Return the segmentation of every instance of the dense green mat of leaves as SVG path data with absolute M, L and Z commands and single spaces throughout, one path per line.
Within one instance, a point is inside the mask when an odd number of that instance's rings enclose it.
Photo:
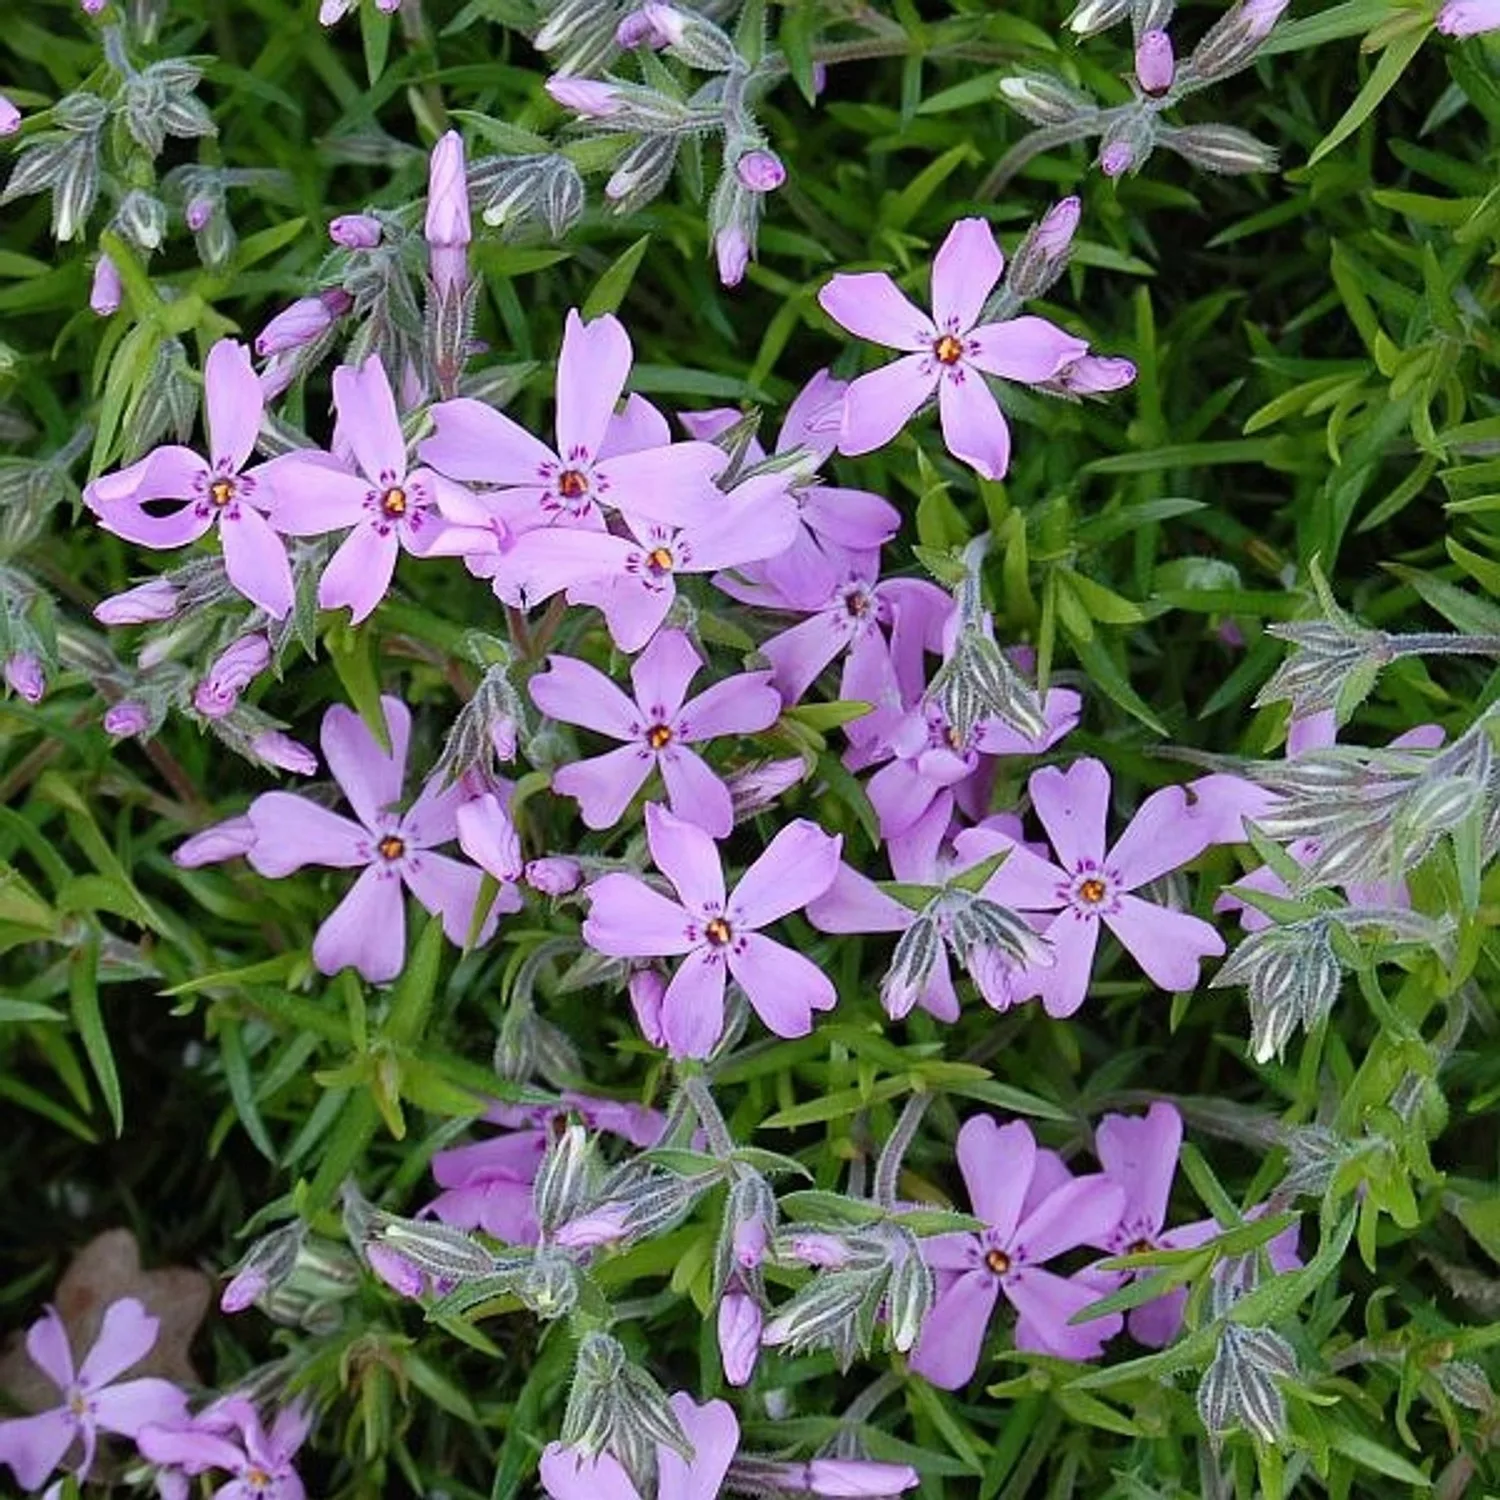
M 1251 65 L 1171 106 L 1174 128 L 1228 125 L 1276 151 L 1266 170 L 1222 174 L 1164 148 L 1104 175 L 1095 137 L 1035 150 L 1001 83 L 1024 76 L 1117 111 L 1134 99 L 1129 22 L 1081 38 L 1054 0 L 701 5 L 763 69 L 750 108 L 786 182 L 754 202 L 759 245 L 739 285 L 725 286 L 721 136 L 687 131 L 669 173 L 613 210 L 603 190 L 636 137 L 556 103 L 542 84 L 569 61 L 681 101 L 711 73 L 649 48 L 589 52 L 575 30 L 544 55 L 528 0 L 363 0 L 326 27 L 311 0 L 114 0 L 96 14 L 54 0 L 0 9 L 0 92 L 21 111 L 0 218 L 0 652 L 13 690 L 0 703 L 0 1328 L 25 1330 L 54 1297 L 78 1339 L 77 1306 L 136 1295 L 168 1318 L 153 1358 L 194 1397 L 246 1387 L 272 1409 L 300 1398 L 317 1421 L 297 1463 L 310 1496 L 535 1495 L 539 1453 L 591 1410 L 677 1391 L 733 1402 L 745 1453 L 910 1464 L 924 1497 L 1481 1496 L 1499 1490 L 1500 1220 L 1496 702 L 1500 695 L 1500 36 L 1446 37 L 1428 0 L 1295 0 Z M 831 932 L 797 907 L 775 933 L 825 973 L 839 999 L 806 1036 L 780 1037 L 741 1005 L 719 1056 L 675 1063 L 636 1023 L 622 965 L 579 939 L 588 902 L 536 881 L 494 935 L 462 952 L 409 901 L 407 958 L 394 985 L 318 970 L 313 938 L 350 884 L 342 869 L 270 878 L 239 859 L 184 869 L 171 851 L 290 777 L 240 752 L 276 727 L 312 747 L 331 704 L 382 730 L 382 690 L 412 708 L 412 778 L 487 762 L 479 704 L 508 670 L 522 708 L 512 812 L 524 855 L 651 864 L 638 806 L 601 833 L 548 785 L 558 767 L 601 753 L 593 735 L 540 716 L 525 688 L 547 650 L 587 659 L 625 687 L 629 664 L 592 608 L 508 609 L 459 562 L 403 556 L 386 600 L 360 625 L 302 592 L 238 719 L 191 712 L 193 684 L 235 635 L 227 591 L 148 630 L 97 624 L 98 602 L 189 556 L 149 552 L 101 527 L 82 490 L 161 443 L 199 443 L 200 371 L 218 340 L 249 343 L 296 300 L 332 292 L 263 428 L 261 458 L 332 438 L 333 369 L 374 352 L 391 366 L 414 439 L 425 401 L 474 393 L 551 443 L 555 370 L 569 310 L 621 319 L 635 350 L 628 388 L 666 411 L 761 410 L 766 443 L 816 370 L 852 380 L 884 359 L 818 303 L 834 274 L 886 270 L 925 308 L 930 261 L 957 220 L 986 219 L 1011 257 L 1032 224 L 1070 194 L 1082 204 L 1067 271 L 1026 309 L 1137 369 L 1133 384 L 1083 401 L 1006 382 L 1011 464 L 994 480 L 946 451 L 935 416 L 822 472 L 900 510 L 882 573 L 968 593 L 1037 685 L 1082 694 L 1079 726 L 1041 754 L 1001 757 L 985 810 L 1029 813 L 1036 768 L 1103 761 L 1115 833 L 1154 791 L 1214 774 L 1260 778 L 1304 821 L 1201 845 L 1150 892 L 1215 926 L 1229 952 L 1172 995 L 1107 936 L 1076 1014 L 990 1004 L 963 973 L 957 1022 L 882 1008 L 892 937 Z M 894 1282 L 861 1301 L 857 1334 L 764 1347 L 749 1385 L 730 1389 L 715 1331 L 742 1176 L 775 1183 L 781 1230 L 916 1237 L 976 1227 L 954 1145 L 966 1119 L 1022 1120 L 1077 1173 L 1095 1173 L 1101 1120 L 1172 1102 L 1186 1133 L 1167 1222 L 1218 1221 L 1211 1249 L 1153 1246 L 1096 1290 L 1106 1316 L 1186 1285 L 1185 1327 L 1163 1352 L 1118 1336 L 1084 1363 L 1017 1348 L 1013 1313 L 996 1315 L 975 1376 L 949 1391 L 911 1371 Z M 426 1270 L 407 1297 L 368 1258 L 434 1197 L 433 1156 L 489 1134 L 487 1100 L 543 1106 L 569 1090 L 676 1112 L 651 1182 L 706 1177 L 685 1211 L 582 1258 L 562 1317 L 515 1267 L 478 1280 Z M 736 827 L 721 854 L 743 871 L 792 818 L 812 819 L 871 880 L 890 879 L 868 776 L 842 759 L 855 717 L 834 675 L 714 766 L 802 759 L 802 775 Z M 448 130 L 465 138 L 473 209 L 467 372 L 442 370 L 456 335 L 421 308 L 430 153 Z M 231 1317 L 192 1275 L 149 1288 L 109 1230 L 133 1231 L 145 1267 L 228 1272 L 263 1234 L 299 1221 L 311 1232 L 291 1284 Z M 756 668 L 775 622 L 692 577 L 677 614 L 721 676 Z M 1338 710 L 1340 743 L 1374 748 L 1427 724 L 1459 748 L 1438 785 L 1412 760 L 1284 757 L 1290 711 Z M 752 1273 L 768 1321 L 829 1277 L 787 1253 Z M 147 1494 L 154 1472 L 123 1442 L 103 1449 L 85 1493 Z M 1258 940 L 1214 899 L 1262 863 L 1276 873 Z M 0 1425 L 40 1406 L 19 1347 L 0 1361 Z M 1406 914 L 1352 922 L 1376 866 L 1410 893 Z M 329 221 L 368 212 L 386 225 L 378 253 L 331 243 Z M 1179 62 L 1223 13 L 1215 0 L 1172 17 Z M 605 1331 L 629 1360 L 615 1390 L 578 1352 Z M 748 1494 L 802 1494 L 789 1479 L 734 1473 Z M 140 735 L 106 733 L 106 712 L 141 702 Z M 118 275 L 117 309 L 100 315 L 99 257 Z M 604 1129 L 601 1159 L 617 1165 L 641 1148 Z M 546 192 L 513 161 L 551 162 Z

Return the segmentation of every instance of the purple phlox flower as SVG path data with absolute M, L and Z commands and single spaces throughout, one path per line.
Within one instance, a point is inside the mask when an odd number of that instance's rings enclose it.
M 467 248 L 472 238 L 463 139 L 457 131 L 449 130 L 436 143 L 430 158 L 428 196 L 424 232 L 429 252 L 429 268 L 432 281 L 440 295 L 462 292 L 467 280 Z
M 362 868 L 358 880 L 317 932 L 312 951 L 318 970 L 330 976 L 351 965 L 371 983 L 389 982 L 401 972 L 405 956 L 404 886 L 425 908 L 442 919 L 445 933 L 458 946 L 466 943 L 483 882 L 479 869 L 433 851 L 457 836 L 457 808 L 468 794 L 463 785 L 430 781 L 407 811 L 399 810 L 411 724 L 408 708 L 392 696 L 381 699 L 391 751 L 383 751 L 359 716 L 341 704 L 329 708 L 323 720 L 321 742 L 325 760 L 359 821 L 352 821 L 294 793 L 272 792 L 259 795 L 247 811 L 256 838 L 246 854 L 258 874 L 281 879 L 308 864 L 339 868 Z M 487 942 L 501 913 L 517 911 L 523 903 L 513 887 L 502 887 L 481 928 L 479 942 Z
M 367 214 L 352 214 L 335 217 L 329 224 L 329 237 L 334 244 L 346 249 L 371 249 L 379 245 L 383 237 L 383 227 L 379 219 Z
M 886 741 L 895 757 L 872 776 L 865 788 L 877 813 L 883 838 L 899 836 L 921 817 L 943 790 L 960 785 L 980 771 L 984 758 L 1042 753 L 1078 726 L 1082 698 L 1069 688 L 1048 689 L 1042 705 L 1047 728 L 1041 736 L 1028 739 L 999 717 L 979 719 L 966 736 L 953 725 L 940 704 L 930 698 L 902 718 Z
M 19 129 L 22 122 L 22 111 L 6 96 L 0 93 L 0 137 L 12 135 Z
M 94 619 L 107 626 L 122 626 L 157 622 L 173 617 L 178 605 L 178 588 L 167 579 L 158 577 L 106 598 L 94 609 Z
M 1048 766 L 1033 773 L 1029 783 L 1031 801 L 1055 852 L 1055 863 L 1017 846 L 984 890 L 987 898 L 1024 912 L 1057 911 L 1045 930 L 1056 957 L 1052 968 L 1023 969 L 1011 976 L 1011 1004 L 1038 995 L 1050 1016 L 1073 1015 L 1085 998 L 1102 920 L 1155 984 L 1173 993 L 1195 988 L 1202 958 L 1226 951 L 1222 937 L 1203 919 L 1146 901 L 1132 892 L 1197 857 L 1207 846 L 1204 823 L 1193 817 L 1183 788 L 1165 787 L 1147 797 L 1116 842 L 1106 850 L 1105 838 L 1110 789 L 1109 770 L 1100 762 L 1090 758 L 1074 762 L 1066 771 Z
M 819 676 L 842 652 L 844 656 L 839 698 L 883 705 L 897 714 L 921 695 L 926 683 L 925 654 L 940 651 L 943 633 L 955 607 L 948 593 L 920 579 L 879 580 L 877 552 L 850 552 L 828 545 L 805 565 L 805 594 L 801 602 L 767 601 L 737 588 L 721 577 L 714 582 L 735 598 L 807 614 L 807 618 L 763 642 L 760 649 L 773 668 L 772 682 L 788 706 L 801 700 Z M 876 735 L 880 725 L 859 720 L 849 727 L 853 739 Z
M 529 861 L 525 867 L 524 876 L 525 883 L 539 893 L 553 897 L 568 895 L 582 883 L 583 873 L 581 865 L 575 860 L 562 856 L 551 856 Z
M 1171 88 L 1175 77 L 1175 60 L 1171 39 L 1165 30 L 1157 28 L 1144 32 L 1137 41 L 1135 53 L 1135 69 L 1136 79 L 1142 91 L 1150 95 L 1164 94 Z
M 1291 721 L 1286 746 L 1288 757 L 1334 748 L 1338 739 L 1335 713 L 1330 709 Z M 1411 902 L 1405 881 L 1395 880 L 1346 884 L 1340 888 L 1351 906 L 1365 908 L 1407 908 Z M 1274 793 L 1253 783 L 1243 782 L 1244 791 L 1237 802 L 1232 788 L 1223 794 L 1223 800 L 1242 818 L 1253 819 L 1279 801 Z M 1249 932 L 1263 930 L 1272 920 L 1261 911 L 1245 903 L 1229 888 L 1216 897 L 1214 912 L 1239 912 L 1242 927 Z M 1435 749 L 1442 745 L 1446 733 L 1440 725 L 1419 725 L 1391 740 L 1389 750 Z M 1278 874 L 1266 865 L 1236 880 L 1234 886 L 1285 898 L 1293 894 Z M 1300 839 L 1288 844 L 1286 853 L 1301 865 L 1316 858 L 1321 848 L 1317 839 Z M 1224 842 L 1243 841 L 1243 831 L 1238 837 Z M 1225 777 L 1226 782 L 1239 780 Z
M 858 337 L 909 353 L 852 383 L 846 395 L 839 450 L 847 454 L 869 453 L 889 443 L 919 408 L 936 393 L 944 440 L 950 452 L 988 479 L 1003 479 L 1009 465 L 1010 437 L 1007 422 L 986 382 L 986 375 L 1032 385 L 1051 379 L 1065 366 L 1087 353 L 1087 344 L 1044 319 L 1028 315 L 978 326 L 980 311 L 1000 276 L 1005 261 L 988 224 L 978 218 L 957 221 L 932 263 L 932 317 L 916 309 L 885 273 L 838 274 L 818 293 L 821 306 L 837 323 Z
M 204 371 L 204 394 L 209 460 L 177 444 L 158 447 L 129 468 L 95 479 L 83 493 L 104 528 L 129 541 L 154 549 L 184 546 L 218 525 L 226 573 L 233 587 L 276 619 L 283 619 L 292 607 L 293 583 L 285 546 L 264 514 L 275 502 L 267 464 L 244 470 L 257 439 L 264 403 L 246 348 L 235 341 L 219 340 L 209 352 Z M 181 500 L 182 506 L 167 516 L 147 509 L 147 504 Z
M 255 353 L 262 358 L 290 352 L 305 347 L 326 332 L 353 307 L 353 298 L 345 291 L 336 288 L 296 300 L 270 320 L 255 339 Z
M 643 44 L 659 50 L 671 44 L 672 38 L 670 34 L 659 27 L 651 12 L 656 7 L 646 6 L 631 11 L 623 17 L 617 26 L 615 36 L 616 44 L 623 49 L 631 49 Z M 563 82 L 558 78 L 548 83 L 549 92 L 553 92 L 551 82 Z
M 525 866 L 519 835 L 509 811 L 509 799 L 513 789 L 509 783 L 502 783 L 462 803 L 456 810 L 457 835 L 461 849 L 475 864 L 501 882 L 513 885 L 521 880 Z
M 110 316 L 119 309 L 123 295 L 123 288 L 117 266 L 107 254 L 101 254 L 95 264 L 92 276 L 89 303 L 91 310 L 99 316 Z
M 269 639 L 263 634 L 255 633 L 238 638 L 215 659 L 194 691 L 194 706 L 205 718 L 216 719 L 226 717 L 238 704 L 240 696 L 253 679 L 270 665 L 272 655 Z
M 1106 1115 L 1096 1130 L 1096 1152 L 1107 1176 L 1122 1188 L 1126 1200 L 1119 1222 L 1107 1235 L 1091 1242 L 1115 1256 L 1150 1251 L 1194 1249 L 1216 1238 L 1224 1229 L 1212 1218 L 1166 1230 L 1165 1226 L 1169 1197 L 1180 1151 L 1183 1131 L 1180 1112 L 1166 1100 L 1153 1103 L 1145 1116 Z M 1132 1337 L 1149 1347 L 1162 1348 L 1175 1338 L 1180 1329 L 1189 1289 L 1182 1286 L 1130 1311 L 1127 1324 Z M 1297 1225 L 1293 1224 L 1270 1240 L 1266 1248 L 1272 1268 L 1281 1273 L 1301 1265 L 1297 1252 Z M 1136 1277 L 1149 1278 L 1154 1272 L 1148 1268 L 1132 1274 L 1091 1268 L 1085 1274 L 1103 1297 Z M 1259 1206 L 1248 1211 L 1245 1217 L 1254 1219 L 1265 1211 Z
M 22 1490 L 37 1491 L 77 1442 L 82 1448 L 75 1472 L 81 1481 L 89 1476 L 100 1431 L 135 1438 L 145 1424 L 180 1420 L 186 1413 L 186 1396 L 170 1381 L 148 1377 L 120 1382 L 118 1378 L 140 1362 L 155 1345 L 160 1322 L 134 1297 L 117 1300 L 105 1310 L 96 1342 L 76 1368 L 65 1325 L 53 1307 L 26 1332 L 26 1351 L 33 1364 L 56 1386 L 62 1397 L 61 1405 L 36 1415 L 0 1421 L 0 1463 L 9 1466 Z
M 603 530 L 605 509 L 616 509 L 636 519 L 680 525 L 700 517 L 704 498 L 718 494 L 711 481 L 725 466 L 728 456 L 711 444 L 693 442 L 606 453 L 612 418 L 634 358 L 629 338 L 618 319 L 606 315 L 586 323 L 574 309 L 568 313 L 557 373 L 556 452 L 495 408 L 468 397 L 438 403 L 431 409 L 435 432 L 418 446 L 421 460 L 452 480 L 497 487 L 503 493 L 479 496 L 457 491 L 443 496 L 445 514 L 467 526 L 483 525 L 496 516 L 513 532 L 547 524 Z
M 1039 1150 L 1030 1126 L 1021 1120 L 1001 1127 L 991 1116 L 976 1116 L 965 1123 L 958 1137 L 957 1157 L 975 1215 L 988 1225 L 982 1233 L 941 1235 L 922 1241 L 923 1255 L 939 1276 L 939 1295 L 910 1358 L 910 1366 L 942 1389 L 958 1389 L 975 1373 L 992 1310 L 1002 1294 L 1020 1315 L 1015 1334 L 1017 1348 L 1073 1359 L 1094 1358 L 1123 1323 L 1118 1314 L 1071 1326 L 1070 1318 L 1099 1297 L 1095 1287 L 1044 1269 L 1045 1263 L 1076 1247 L 1091 1244 L 1110 1232 L 1124 1207 L 1123 1189 L 1102 1174 L 1073 1178 L 1053 1154 Z
M 190 837 L 172 852 L 172 861 L 181 868 L 193 869 L 244 855 L 255 841 L 255 831 L 247 815 L 237 815 L 215 824 Z
M 587 887 L 592 907 L 583 929 L 584 941 L 601 953 L 619 957 L 684 956 L 663 997 L 661 1022 L 670 1052 L 679 1057 L 707 1057 L 723 1032 L 725 979 L 732 974 L 769 1030 L 785 1038 L 808 1034 L 813 1012 L 832 1009 L 838 998 L 832 982 L 810 959 L 764 936 L 760 929 L 808 904 L 827 889 L 837 871 L 841 839 L 800 818 L 782 828 L 727 898 L 718 850 L 707 833 L 651 802 L 645 812 L 647 837 L 654 862 L 678 894 L 675 903 L 633 875 L 607 874 Z
M 137 1439 L 142 1456 L 193 1477 L 216 1469 L 231 1477 L 214 1492 L 215 1500 L 305 1500 L 305 1490 L 292 1462 L 311 1428 L 311 1410 L 297 1402 L 282 1409 L 267 1430 L 253 1404 L 242 1396 L 225 1397 L 192 1419 L 175 1423 L 153 1424 L 142 1429 Z
M 9 689 L 29 704 L 38 704 L 45 694 L 47 685 L 45 670 L 42 662 L 33 652 L 19 651 L 8 656 L 4 665 L 4 680 Z M 777 698 L 778 713 L 780 704 Z
M 613 827 L 655 768 L 663 778 L 672 812 L 718 838 L 726 837 L 734 824 L 729 788 L 690 746 L 723 736 L 752 734 L 773 724 L 781 712 L 781 697 L 769 686 L 770 672 L 744 673 L 722 679 L 688 701 L 687 688 L 704 664 L 685 634 L 673 629 L 658 632 L 631 668 L 634 701 L 592 666 L 569 657 L 550 656 L 547 671 L 530 679 L 529 689 L 534 702 L 549 718 L 586 727 L 623 743 L 623 747 L 598 758 L 569 762 L 552 774 L 553 791 L 577 799 L 585 824 L 598 830 Z
M 455 1228 L 480 1229 L 509 1244 L 537 1244 L 539 1235 L 532 1197 L 532 1184 L 552 1135 L 573 1116 L 594 1130 L 618 1135 L 637 1147 L 646 1148 L 659 1142 L 667 1124 L 665 1117 L 647 1106 L 565 1091 L 557 1108 L 495 1104 L 486 1111 L 485 1121 L 503 1127 L 507 1133 L 435 1153 L 432 1163 L 433 1177 L 443 1191 L 422 1210 L 422 1217 L 432 1216 Z
M 847 384 L 821 371 L 815 374 L 792 401 L 773 448 L 778 456 L 800 448 L 809 454 L 808 471 L 795 474 L 789 487 L 802 525 L 792 545 L 780 556 L 740 567 L 740 575 L 754 583 L 763 584 L 788 601 L 798 601 L 807 595 L 806 569 L 817 562 L 810 554 L 831 543 L 839 553 L 875 553 L 899 531 L 900 512 L 887 501 L 871 492 L 821 484 L 814 471 L 829 459 L 837 444 Z M 722 408 L 698 413 L 681 413 L 680 420 L 693 438 L 711 441 L 739 421 L 740 412 Z M 746 461 L 756 465 L 768 457 L 758 439 L 752 439 L 746 447 Z
M 273 519 L 278 529 L 290 535 L 312 536 L 352 527 L 320 577 L 317 603 L 330 610 L 348 606 L 355 624 L 369 616 L 388 590 L 400 550 L 424 556 L 447 527 L 438 509 L 450 484 L 426 467 L 410 468 L 394 396 L 383 364 L 373 356 L 358 367 L 342 366 L 333 373 L 333 395 L 338 421 L 335 445 L 347 441 L 360 473 L 350 473 L 328 455 L 296 452 L 273 461 L 275 504 Z
M 785 475 L 767 474 L 749 478 L 725 494 L 709 486 L 691 523 L 680 525 L 622 517 L 623 536 L 608 531 L 550 527 L 527 531 L 497 563 L 494 578 L 496 594 L 507 604 L 528 609 L 565 589 L 569 604 L 593 604 L 603 611 L 612 639 L 621 650 L 631 654 L 643 648 L 663 622 L 675 599 L 677 575 L 711 572 L 774 556 L 790 546 L 798 530 L 796 507 L 787 491 Z
M 1438 13 L 1437 30 L 1459 39 L 1500 30 L 1500 0 L 1447 0 Z
M 719 1399 L 700 1404 L 681 1391 L 670 1398 L 671 1407 L 692 1447 L 693 1459 L 687 1460 L 666 1445 L 657 1445 L 658 1500 L 718 1500 L 725 1477 L 739 1444 L 739 1426 L 731 1406 Z M 592 1458 L 554 1441 L 544 1449 L 540 1463 L 540 1476 L 543 1487 L 552 1500 L 643 1500 L 620 1462 L 607 1450 Z

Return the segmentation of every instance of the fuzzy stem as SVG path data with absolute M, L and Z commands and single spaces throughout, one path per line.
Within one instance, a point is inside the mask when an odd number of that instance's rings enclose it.
M 898 1181 L 902 1163 L 933 1097 L 929 1092 L 914 1093 L 908 1097 L 896 1125 L 882 1150 L 876 1166 L 873 1196 L 875 1202 L 888 1209 L 895 1206 Z
M 713 1154 L 727 1159 L 737 1148 L 725 1120 L 701 1073 L 683 1071 L 679 1076 L 679 1085 L 703 1127 Z

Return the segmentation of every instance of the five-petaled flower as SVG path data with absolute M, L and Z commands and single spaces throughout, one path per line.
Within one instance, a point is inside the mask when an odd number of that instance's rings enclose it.
M 592 906 L 582 932 L 587 943 L 601 953 L 617 957 L 685 956 L 662 998 L 661 1029 L 669 1050 L 676 1056 L 706 1057 L 723 1033 L 725 980 L 732 974 L 767 1027 L 784 1038 L 808 1034 L 813 1012 L 832 1009 L 838 998 L 831 980 L 808 958 L 764 936 L 760 929 L 808 904 L 830 886 L 837 870 L 841 840 L 802 818 L 784 826 L 727 897 L 718 850 L 707 833 L 651 802 L 645 812 L 648 844 L 655 862 L 680 898 L 675 903 L 633 875 L 607 874 L 587 887 Z
M 311 1410 L 296 1402 L 279 1411 L 268 1431 L 254 1405 L 243 1396 L 230 1395 L 212 1404 L 189 1422 L 146 1426 L 137 1436 L 141 1454 L 175 1476 L 190 1477 L 217 1469 L 233 1477 L 214 1492 L 215 1500 L 304 1500 L 305 1489 L 292 1461 L 311 1427 Z M 178 1492 L 186 1497 L 188 1490 L 185 1481 Z M 158 1479 L 163 1497 L 170 1492 Z

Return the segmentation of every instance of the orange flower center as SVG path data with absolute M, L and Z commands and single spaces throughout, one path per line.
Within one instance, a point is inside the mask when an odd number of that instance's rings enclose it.
M 234 498 L 235 488 L 233 482 L 225 477 L 212 482 L 209 487 L 209 492 L 212 502 L 220 508 L 226 505 Z
M 558 490 L 563 497 L 569 499 L 578 499 L 588 492 L 588 478 L 582 471 L 570 469 L 562 472 L 558 479 Z
M 381 500 L 381 508 L 387 516 L 400 517 L 406 513 L 408 505 L 408 499 L 404 490 L 399 487 L 393 487 L 384 493 Z
M 405 848 L 404 842 L 398 835 L 390 834 L 380 839 L 377 845 L 377 850 L 382 857 L 389 861 L 397 860 L 404 854 Z
M 1079 888 L 1079 896 L 1089 904 L 1098 904 L 1104 900 L 1108 891 L 1108 887 L 1102 879 L 1092 877 L 1082 882 Z
M 936 341 L 933 347 L 934 354 L 940 363 L 950 365 L 957 363 L 963 355 L 963 342 L 954 334 L 945 334 Z
M 730 925 L 724 918 L 715 918 L 706 923 L 705 934 L 712 946 L 721 947 L 730 943 L 732 939 L 732 930 Z
M 647 560 L 656 571 L 663 572 L 671 572 L 674 565 L 674 559 L 672 553 L 664 547 L 657 547 L 648 554 Z
M 997 1248 L 989 1251 L 985 1257 L 985 1264 L 995 1275 L 1004 1275 L 1010 1268 L 1011 1263 L 1010 1258 L 1003 1250 Z
M 647 742 L 653 750 L 661 750 L 673 740 L 673 732 L 670 726 L 664 723 L 653 724 L 647 734 Z
M 1150 1241 L 1144 1238 L 1140 1238 L 1128 1246 L 1127 1253 L 1133 1255 L 1147 1253 L 1155 1248 Z

